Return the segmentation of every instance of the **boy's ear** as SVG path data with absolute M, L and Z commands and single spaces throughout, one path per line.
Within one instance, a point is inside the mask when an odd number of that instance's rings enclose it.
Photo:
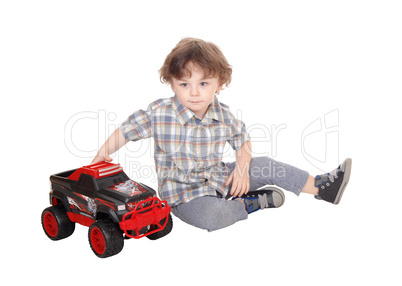
M 217 87 L 216 93 L 218 93 L 219 95 L 219 93 L 222 89 L 224 84 L 223 83 L 221 84 Z

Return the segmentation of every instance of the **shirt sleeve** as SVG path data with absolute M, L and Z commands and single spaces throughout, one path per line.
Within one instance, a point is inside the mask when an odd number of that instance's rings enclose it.
M 245 142 L 250 141 L 250 137 L 246 130 L 246 127 L 243 121 L 236 119 L 232 113 L 229 114 L 230 122 L 231 122 L 230 129 L 231 133 L 227 141 L 232 147 L 236 151 L 240 149 Z
M 142 110 L 138 110 L 128 117 L 122 124 L 120 128 L 123 135 L 126 140 L 136 141 L 141 139 L 145 139 L 153 136 L 152 127 L 151 129 L 152 124 L 151 119 L 151 111 L 149 110 L 146 111 Z

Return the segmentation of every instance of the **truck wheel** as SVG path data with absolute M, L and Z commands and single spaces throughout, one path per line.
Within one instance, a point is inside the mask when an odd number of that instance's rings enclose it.
M 101 220 L 92 224 L 89 229 L 88 235 L 89 241 L 91 248 L 96 255 L 101 258 L 105 258 L 117 254 L 122 250 L 124 245 L 124 241 L 122 233 L 117 224 L 111 221 L 107 220 Z
M 165 236 L 171 232 L 173 226 L 173 222 L 171 214 L 169 214 L 167 220 L 168 218 L 168 221 L 165 227 L 162 231 L 157 232 L 147 236 L 150 240 L 155 240 Z M 152 225 L 150 229 L 150 230 L 154 230 L 160 227 L 157 226 L 155 225 Z M 161 219 L 160 223 L 162 226 L 165 222 L 166 218 L 162 220 Z
M 43 229 L 45 233 L 50 239 L 55 240 L 59 240 L 65 238 L 69 236 L 74 232 L 75 228 L 75 223 L 70 221 L 66 212 L 64 209 L 63 205 L 58 205 L 46 208 L 42 213 L 41 220 Z

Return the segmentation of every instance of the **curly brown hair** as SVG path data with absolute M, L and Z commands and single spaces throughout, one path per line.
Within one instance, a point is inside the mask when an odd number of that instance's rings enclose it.
M 191 64 L 202 69 L 206 78 L 210 76 L 219 78 L 220 84 L 228 86 L 231 81 L 232 69 L 227 60 L 217 45 L 213 43 L 194 38 L 183 38 L 167 56 L 163 65 L 159 71 L 161 83 L 171 84 L 173 78 L 181 79 L 185 76 L 191 77 Z

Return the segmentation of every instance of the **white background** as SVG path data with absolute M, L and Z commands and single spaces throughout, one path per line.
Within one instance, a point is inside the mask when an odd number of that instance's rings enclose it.
M 399 97 L 402 91 L 402 24 L 400 3 L 396 1 L 171 1 L 2 1 L 0 5 L 0 42 L 1 145 L 2 257 L 1 280 L 13 284 L 29 282 L 44 285 L 105 284 L 150 285 L 209 285 L 223 282 L 227 285 L 343 285 L 362 284 L 401 285 L 401 198 L 400 170 L 401 152 L 400 125 L 401 121 Z M 180 39 L 188 36 L 202 38 L 219 46 L 233 67 L 233 81 L 229 88 L 221 92 L 220 99 L 252 129 L 255 155 L 267 155 L 307 170 L 314 175 L 331 170 L 346 157 L 353 157 L 353 169 L 350 183 L 339 206 L 317 201 L 310 196 L 288 194 L 283 208 L 257 212 L 244 221 L 212 233 L 194 228 L 175 219 L 172 233 L 158 241 L 128 240 L 120 254 L 107 259 L 98 259 L 90 249 L 87 238 L 87 228 L 77 225 L 75 233 L 67 239 L 55 242 L 48 239 L 41 228 L 40 214 L 48 205 L 49 179 L 51 174 L 88 164 L 108 135 L 132 112 L 159 98 L 172 97 L 172 90 L 159 82 L 158 71 L 167 55 Z M 115 162 L 120 162 L 131 177 L 156 188 L 153 176 L 152 140 L 130 144 L 113 157 Z M 233 153 L 227 152 L 227 160 L 233 160 Z

